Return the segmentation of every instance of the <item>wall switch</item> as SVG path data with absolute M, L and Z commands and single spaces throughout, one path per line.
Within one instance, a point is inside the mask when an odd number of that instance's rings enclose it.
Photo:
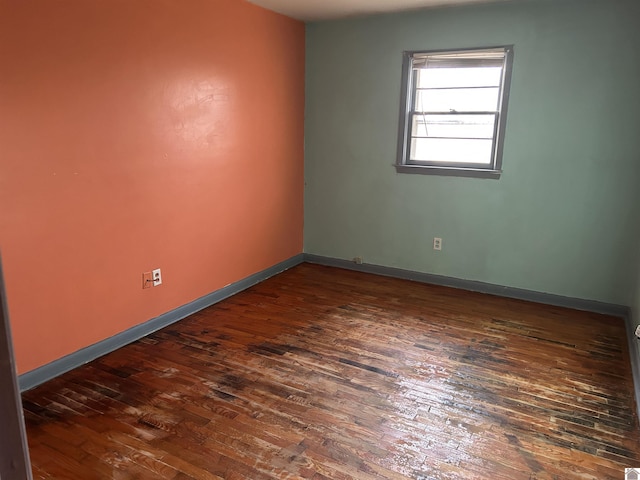
M 640 339 L 640 325 L 638 325 L 635 331 L 635 336 Z
M 434 237 L 433 242 L 433 249 L 436 250 L 442 250 L 442 238 L 436 237 Z
M 161 269 L 157 268 L 159 269 L 155 269 L 152 271 L 153 281 L 153 287 L 158 286 L 162 284 Z
M 152 272 L 144 272 L 142 275 L 142 288 L 144 289 L 151 288 L 153 285 L 153 279 Z

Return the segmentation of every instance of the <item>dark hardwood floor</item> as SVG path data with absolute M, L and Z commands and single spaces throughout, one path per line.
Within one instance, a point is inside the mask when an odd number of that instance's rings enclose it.
M 397 479 L 622 479 L 625 467 L 640 466 L 640 431 L 634 409 L 633 389 L 623 320 L 616 318 L 308 264 L 303 264 L 169 327 L 25 393 L 23 397 L 34 477 L 42 479 Z

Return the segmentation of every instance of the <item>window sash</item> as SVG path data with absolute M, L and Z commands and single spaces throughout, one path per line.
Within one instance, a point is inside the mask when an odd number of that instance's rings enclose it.
M 452 112 L 448 113 L 436 112 L 412 112 L 410 115 L 409 124 L 412 138 L 456 138 L 463 139 L 468 138 L 489 139 L 494 140 L 496 136 L 499 123 L 499 112 Z M 491 125 L 491 131 L 490 135 L 484 136 L 472 135 L 460 136 L 446 135 L 446 130 L 453 130 L 457 127 L 462 127 L 467 126 L 467 130 L 470 130 L 472 125 L 482 126 L 487 125 Z M 442 122 L 432 122 L 432 125 L 441 125 L 432 129 L 440 133 L 437 134 L 430 134 L 427 128 L 430 118 L 436 119 L 441 118 Z M 421 119 L 425 125 L 425 135 L 416 134 L 416 125 Z M 470 119 L 476 116 L 479 120 L 475 123 L 469 121 L 463 122 L 466 118 Z M 447 120 L 447 117 L 451 117 L 448 124 L 443 122 Z M 454 123 L 456 117 L 463 120 Z M 484 119 L 487 121 L 481 123 L 477 123 Z M 490 117 L 494 117 L 492 121 Z
M 411 129 L 408 140 L 408 153 L 407 164 L 422 165 L 452 166 L 461 168 L 465 167 L 474 168 L 490 168 L 494 162 L 496 151 L 496 143 L 499 124 L 499 112 L 455 112 L 451 113 L 431 112 L 412 112 L 410 115 Z M 484 117 L 493 116 L 493 121 L 491 127 L 491 135 L 483 136 L 425 135 L 416 135 L 414 132 L 416 117 L 425 116 L 454 117 L 473 116 Z M 430 143 L 434 150 L 421 155 L 419 151 L 420 144 L 423 148 Z M 479 158 L 478 152 L 470 150 L 474 145 L 481 149 L 486 161 Z M 454 156 L 442 150 L 447 142 L 457 142 L 449 145 Z

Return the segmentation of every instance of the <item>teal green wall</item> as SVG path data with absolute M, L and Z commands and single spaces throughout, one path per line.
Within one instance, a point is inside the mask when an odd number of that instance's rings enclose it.
M 636 324 L 640 324 L 640 265 L 637 274 L 637 279 L 635 285 L 635 292 L 634 299 L 632 307 L 632 316 Z
M 362 256 L 365 262 L 629 306 L 633 302 L 637 272 L 638 219 L 640 211 L 640 1 L 543 0 L 438 9 L 307 24 L 307 46 L 305 252 L 344 259 Z M 500 180 L 397 174 L 392 165 L 396 159 L 402 51 L 500 45 L 515 44 L 515 57 L 503 163 L 504 174 Z M 432 251 L 432 237 L 443 237 L 443 251 Z
M 639 239 L 636 246 L 637 248 L 637 255 L 635 264 L 635 276 L 633 302 L 632 300 L 631 309 L 632 317 L 635 324 L 640 324 L 640 238 Z M 638 232 L 639 230 L 638 237 L 640 237 L 640 231 L 639 227 Z M 640 211 L 640 205 L 638 205 L 638 210 Z M 639 211 L 638 216 L 640 218 L 640 213 Z
M 638 413 L 640 416 L 640 341 L 634 335 L 636 326 L 640 324 L 640 260 L 635 262 L 636 270 L 636 280 L 634 286 L 634 297 L 631 307 L 631 311 L 628 334 L 630 341 L 630 351 L 636 394 L 636 400 L 638 407 Z M 640 240 L 637 245 L 639 257 L 640 257 Z

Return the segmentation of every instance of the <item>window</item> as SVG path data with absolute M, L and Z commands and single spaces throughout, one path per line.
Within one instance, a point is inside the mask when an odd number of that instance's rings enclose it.
M 511 46 L 504 47 L 431 52 L 405 52 L 403 66 L 403 85 L 397 168 L 400 173 L 419 173 L 499 178 L 501 172 L 502 154 L 513 51 Z

